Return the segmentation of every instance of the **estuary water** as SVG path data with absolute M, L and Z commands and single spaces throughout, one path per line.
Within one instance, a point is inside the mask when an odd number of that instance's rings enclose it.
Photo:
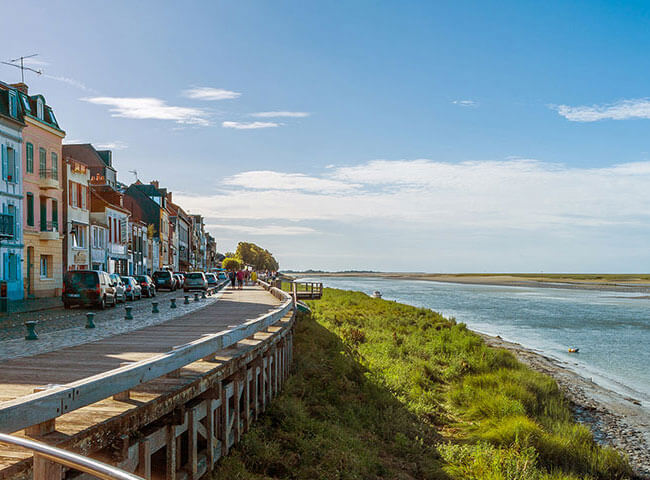
M 369 294 L 378 289 L 382 294 L 383 298 L 420 307 L 426 307 L 464 323 L 472 330 L 501 337 L 563 362 L 563 365 L 605 387 L 640 401 L 645 408 L 650 408 L 650 299 L 640 298 L 643 294 L 612 291 L 460 284 L 413 280 L 396 280 L 376 278 L 338 278 L 324 277 L 318 279 L 328 287 L 361 291 Z M 580 348 L 579 354 L 568 354 L 569 347 Z

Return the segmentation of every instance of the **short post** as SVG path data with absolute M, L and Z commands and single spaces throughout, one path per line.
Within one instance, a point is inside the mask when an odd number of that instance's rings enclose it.
M 201 297 L 202 299 L 206 299 L 207 298 L 206 295 L 206 291 L 202 291 Z
M 176 301 L 176 299 L 175 298 L 171 298 L 170 301 L 171 303 L 170 308 L 174 309 L 177 308 Z
M 92 329 L 96 327 L 94 323 L 94 319 L 95 313 L 93 312 L 87 312 L 86 317 L 87 315 L 87 321 L 85 327 L 85 328 L 89 329 Z
M 152 313 L 159 313 L 158 304 L 158 302 L 152 302 Z
M 194 301 L 197 302 L 199 301 L 199 295 L 197 291 L 195 294 L 194 292 Z
M 38 337 L 36 333 L 35 328 L 38 322 L 34 320 L 30 320 L 32 321 L 25 321 L 25 325 L 27 330 L 27 334 L 25 337 L 26 340 L 34 340 L 38 339 Z
M 127 320 L 133 320 L 134 318 L 132 314 L 132 306 L 125 306 L 126 313 L 124 318 Z
M 189 300 L 189 296 L 187 295 L 185 295 L 184 298 L 184 304 L 186 305 L 190 304 Z

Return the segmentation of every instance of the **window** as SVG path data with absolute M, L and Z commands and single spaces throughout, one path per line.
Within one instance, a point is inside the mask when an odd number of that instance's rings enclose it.
M 14 281 L 18 279 L 17 275 L 18 263 L 18 256 L 14 253 L 3 253 L 3 279 L 6 281 Z
M 29 102 L 29 100 L 26 95 L 21 95 L 21 97 L 23 105 L 24 108 L 27 113 L 31 114 L 31 106 Z
M 40 255 L 40 277 L 43 279 L 52 278 L 52 269 L 53 257 L 50 255 Z
M 34 169 L 34 148 L 32 143 L 26 143 L 26 169 L 27 173 L 33 173 Z
M 9 115 L 13 117 L 17 117 L 17 96 L 15 91 L 9 91 Z
M 86 248 L 86 227 L 82 225 L 73 224 L 70 234 L 71 238 L 71 243 L 72 247 L 77 248 Z
M 39 171 L 41 179 L 46 177 L 47 162 L 46 161 L 46 150 L 43 148 L 39 148 Z
M 82 209 L 87 209 L 87 187 L 85 186 L 80 185 L 80 199 L 81 197 L 80 204 Z
M 9 146 L 7 149 L 7 167 L 5 176 L 6 180 L 13 183 L 17 183 L 15 168 L 16 163 L 15 154 L 15 150 Z
M 53 229 L 54 231 L 58 230 L 58 203 L 56 200 L 52 200 L 52 223 Z
M 44 107 L 43 100 L 39 98 L 37 100 L 37 115 L 38 119 L 43 120 L 44 118 Z
M 52 178 L 58 180 L 58 155 L 54 152 L 51 153 L 52 171 Z
M 30 226 L 34 226 L 34 196 L 31 192 L 26 194 L 27 204 L 27 225 Z

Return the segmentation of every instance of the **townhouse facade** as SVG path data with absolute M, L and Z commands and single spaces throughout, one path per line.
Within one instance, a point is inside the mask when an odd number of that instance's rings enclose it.
M 63 191 L 61 179 L 62 143 L 65 133 L 59 126 L 53 111 L 42 95 L 29 96 L 27 86 L 17 83 L 16 87 L 20 94 L 25 126 L 23 133 L 24 150 L 23 159 L 23 190 L 24 194 L 23 209 L 23 228 L 25 266 L 24 275 L 24 293 L 26 298 L 56 296 L 61 294 L 63 267 L 63 243 L 60 226 Z
M 92 263 L 90 247 L 91 239 L 90 208 L 91 204 L 89 187 L 90 171 L 86 165 L 76 161 L 70 157 L 64 157 L 63 166 L 63 178 L 65 206 L 63 210 L 63 229 L 65 233 L 63 245 L 63 258 L 65 271 L 89 269 Z
M 91 216 L 96 222 L 107 226 L 106 252 L 107 258 L 105 271 L 122 275 L 129 275 L 128 237 L 128 227 L 130 212 L 124 205 L 122 193 L 107 185 L 94 186 L 91 178 Z
M 0 184 L 0 280 L 6 288 L 6 297 L 11 300 L 21 300 L 24 295 L 22 267 L 23 257 L 23 230 L 22 205 L 23 201 L 22 182 L 22 168 L 23 130 L 25 125 L 20 106 L 21 98 L 18 90 L 4 83 L 0 83 L 0 153 L 2 173 Z

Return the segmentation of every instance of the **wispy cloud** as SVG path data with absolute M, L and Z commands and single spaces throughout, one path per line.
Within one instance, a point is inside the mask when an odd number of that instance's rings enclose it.
M 650 99 L 645 98 L 641 99 L 636 99 L 622 100 L 615 103 L 603 105 L 581 106 L 571 106 L 567 105 L 551 106 L 554 109 L 562 116 L 571 121 L 582 122 L 591 122 L 610 119 L 612 120 L 639 119 L 646 119 L 650 118 Z
M 142 97 L 92 97 L 81 99 L 90 103 L 110 106 L 109 110 L 113 117 L 119 117 L 137 119 L 147 119 L 170 120 L 180 124 L 206 126 L 211 125 L 206 111 L 196 108 L 174 106 L 170 106 L 163 100 L 156 98 Z
M 220 88 L 204 87 L 196 87 L 194 88 L 188 89 L 183 92 L 184 96 L 194 99 L 209 101 L 225 100 L 230 99 L 235 99 L 241 96 L 241 93 Z
M 279 118 L 283 117 L 292 118 L 302 118 L 310 116 L 309 112 L 284 111 L 283 111 L 268 111 L 264 112 L 259 112 L 251 114 L 251 116 L 261 118 Z
M 95 147 L 100 149 L 111 150 L 123 150 L 129 147 L 126 143 L 119 141 L 114 141 L 112 142 L 100 143 L 94 144 Z
M 465 100 L 455 100 L 451 102 L 454 104 L 463 107 L 475 107 L 479 104 L 475 101 L 467 99 L 463 99 Z
M 280 123 L 272 122 L 261 122 L 259 121 L 251 122 L 222 121 L 222 127 L 227 128 L 248 130 L 246 129 L 253 129 L 272 128 L 277 127 L 281 125 Z
M 342 181 L 316 177 L 298 173 L 287 173 L 271 171 L 248 171 L 226 178 L 223 182 L 225 185 L 260 190 L 305 191 L 327 193 L 334 193 L 348 191 L 360 187 L 359 183 L 342 182 Z
M 206 224 L 206 228 L 213 230 L 227 230 L 245 234 L 266 236 L 269 235 L 275 236 L 298 235 L 303 235 L 316 233 L 318 231 L 310 227 L 293 226 L 269 225 L 256 226 L 244 225 L 222 224 Z
M 69 85 L 80 89 L 84 91 L 93 93 L 97 91 L 89 87 L 82 82 L 69 77 L 52 75 L 46 73 L 42 73 L 43 77 L 60 82 L 65 83 Z

